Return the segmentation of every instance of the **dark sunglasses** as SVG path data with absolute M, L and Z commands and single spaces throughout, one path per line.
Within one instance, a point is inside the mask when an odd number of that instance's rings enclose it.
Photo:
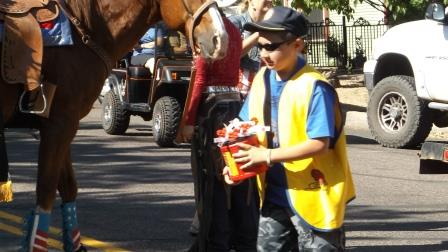
M 273 51 L 277 50 L 280 46 L 286 43 L 291 42 L 291 40 L 286 40 L 288 41 L 284 41 L 276 43 L 272 43 L 264 44 L 258 43 L 257 46 L 260 50 L 265 49 L 267 51 Z

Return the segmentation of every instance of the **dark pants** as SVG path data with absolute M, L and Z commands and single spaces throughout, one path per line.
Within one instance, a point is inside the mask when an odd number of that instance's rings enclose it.
M 222 171 L 224 164 L 219 149 L 213 142 L 216 130 L 222 128 L 224 124 L 237 117 L 240 106 L 239 94 L 211 95 L 204 98 L 201 104 L 197 128 L 192 143 L 192 166 L 195 185 L 195 193 L 200 225 L 199 234 L 195 243 L 189 251 L 194 251 L 227 252 L 232 248 L 238 251 L 256 251 L 256 244 L 258 225 L 258 202 L 256 198 L 254 183 L 247 181 L 237 186 L 229 188 L 223 180 Z
M 212 213 L 212 218 L 209 233 L 207 247 L 207 251 L 229 251 L 231 247 L 237 251 L 256 251 L 257 234 L 258 226 L 258 212 L 256 202 L 253 197 L 249 203 L 247 201 L 248 193 L 254 193 L 253 189 L 248 188 L 254 184 L 247 181 L 230 189 L 230 210 L 228 204 L 226 191 L 222 181 L 215 180 Z

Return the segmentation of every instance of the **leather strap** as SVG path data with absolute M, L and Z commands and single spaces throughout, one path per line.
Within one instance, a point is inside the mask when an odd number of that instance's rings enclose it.
M 269 126 L 271 131 L 267 131 L 266 134 L 267 134 L 267 138 L 268 148 L 273 148 L 273 136 L 274 132 L 272 132 L 271 117 L 271 92 L 269 74 L 270 74 L 270 70 L 266 69 L 264 73 L 265 93 L 265 97 L 263 110 L 263 114 L 265 126 Z
M 106 69 L 107 73 L 110 73 L 114 64 L 113 60 L 107 52 L 99 45 L 91 39 L 91 37 L 86 29 L 79 19 L 73 15 L 71 11 L 67 7 L 63 1 L 59 0 L 53 0 L 56 1 L 61 9 L 74 26 L 81 37 L 82 42 L 95 52 L 100 58 L 103 62 Z

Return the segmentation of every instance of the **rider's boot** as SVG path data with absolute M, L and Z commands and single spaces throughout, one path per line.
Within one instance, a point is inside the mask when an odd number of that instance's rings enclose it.
M 24 113 L 35 114 L 42 117 L 47 118 L 49 117 L 52 101 L 56 90 L 56 86 L 50 83 L 46 82 L 31 90 L 25 90 L 22 94 L 20 98 L 19 104 L 19 108 L 20 112 Z

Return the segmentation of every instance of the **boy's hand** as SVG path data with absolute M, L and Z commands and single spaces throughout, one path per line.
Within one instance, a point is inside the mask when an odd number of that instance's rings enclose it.
M 264 147 L 257 147 L 250 145 L 242 143 L 237 143 L 240 149 L 237 153 L 233 154 L 234 159 L 235 158 L 236 163 L 243 163 L 245 164 L 241 166 L 241 170 L 242 169 L 248 168 L 254 165 L 262 163 L 266 163 L 267 159 L 268 151 L 269 150 Z
M 240 181 L 236 182 L 230 179 L 230 170 L 228 166 L 225 166 L 222 173 L 224 177 L 225 182 L 229 185 L 237 185 L 241 183 L 243 181 Z

